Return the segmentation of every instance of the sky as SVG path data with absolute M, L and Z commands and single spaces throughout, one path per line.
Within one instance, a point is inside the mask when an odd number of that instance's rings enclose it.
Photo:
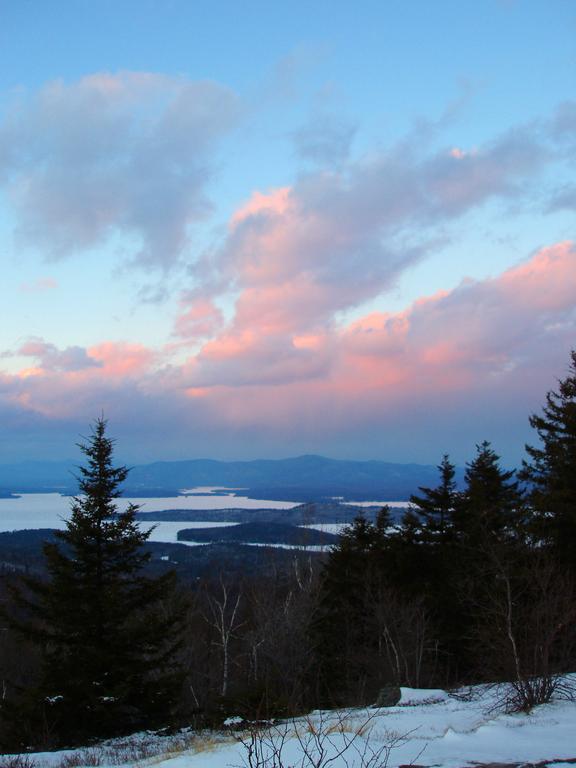
M 488 439 L 509 467 L 521 461 L 525 442 L 537 440 L 527 421 L 568 370 L 570 350 L 576 346 L 576 4 L 571 0 L 295 0 L 290 3 L 222 0 L 0 0 L 0 462 L 74 457 L 79 436 L 103 413 L 126 461 L 279 458 L 313 452 L 336 458 L 437 463 L 446 451 L 460 465 L 473 457 L 476 444 Z

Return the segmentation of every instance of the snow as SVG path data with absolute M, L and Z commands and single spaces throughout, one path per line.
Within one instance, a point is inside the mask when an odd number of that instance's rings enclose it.
M 317 530 L 323 532 L 337 535 L 341 533 L 344 528 L 348 527 L 351 523 L 316 523 L 314 524 L 307 524 L 299 526 L 299 527 Z
M 362 507 L 384 507 L 386 506 L 400 508 L 408 508 L 412 506 L 410 501 L 405 500 L 387 501 L 370 500 L 368 501 L 343 501 L 342 503 L 346 505 Z
M 216 493 L 229 497 L 234 496 L 235 492 L 241 490 L 248 490 L 244 487 L 234 487 L 236 488 L 220 486 L 197 486 L 195 487 L 179 489 L 179 493 L 183 495 L 204 495 Z
M 243 718 L 242 718 L 238 716 L 232 716 L 227 718 L 226 718 L 223 723 L 224 728 L 225 727 L 238 726 L 244 722 Z
M 190 522 L 152 521 L 140 521 L 140 528 L 146 530 L 153 527 L 153 530 L 149 538 L 149 542 L 164 543 L 177 543 L 192 546 L 201 545 L 203 542 L 195 542 L 179 541 L 177 537 L 179 531 L 187 529 L 199 529 L 225 527 L 237 525 L 237 523 L 221 522 Z
M 404 687 L 401 687 L 401 693 L 400 704 L 404 706 L 409 706 L 417 704 L 436 703 L 444 702 L 448 699 L 449 695 L 447 692 L 441 689 L 416 689 Z
M 410 764 L 448 768 L 460 768 L 486 763 L 514 763 L 548 761 L 551 768 L 563 760 L 576 759 L 576 701 L 559 700 L 539 707 L 529 714 L 506 714 L 500 705 L 506 690 L 501 686 L 481 686 L 449 694 L 442 690 L 401 688 L 401 702 L 395 707 L 378 709 L 370 708 L 335 712 L 313 712 L 308 717 L 274 725 L 270 731 L 263 731 L 265 747 L 282 742 L 283 765 L 307 768 L 310 764 L 303 759 L 303 744 L 313 750 L 319 733 L 328 756 L 349 743 L 347 752 L 331 764 L 333 768 L 361 768 L 360 756 L 368 745 L 366 756 L 382 750 L 381 759 L 387 758 L 387 768 Z M 249 737 L 249 730 L 211 734 L 201 733 L 192 746 L 144 761 L 139 760 L 138 765 L 152 763 L 158 768 L 229 768 L 247 765 L 245 749 L 237 739 Z M 66 753 L 45 753 L 31 756 L 40 767 L 55 768 Z M 238 718 L 230 717 L 227 724 L 239 726 Z M 576 687 L 576 674 L 569 681 Z M 136 766 L 135 762 L 124 765 Z

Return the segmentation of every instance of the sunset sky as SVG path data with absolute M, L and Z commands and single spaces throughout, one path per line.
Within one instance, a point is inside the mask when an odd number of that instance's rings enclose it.
M 0 462 L 75 457 L 75 444 L 94 418 L 105 412 L 124 461 L 208 457 L 224 459 L 277 458 L 312 452 L 337 457 L 437 464 L 444 451 L 463 464 L 485 438 L 510 466 L 520 461 L 525 440 L 534 440 L 527 420 L 567 370 L 570 350 L 576 345 L 576 2 L 567 0 L 142 0 L 0 0 Z

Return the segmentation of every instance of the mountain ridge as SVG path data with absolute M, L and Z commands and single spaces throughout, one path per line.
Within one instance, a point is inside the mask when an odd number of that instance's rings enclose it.
M 124 496 L 142 496 L 177 495 L 183 489 L 198 487 L 220 487 L 238 490 L 241 494 L 264 499 L 285 498 L 297 501 L 338 496 L 360 500 L 373 499 L 406 499 L 421 486 L 435 486 L 438 482 L 437 466 L 413 463 L 404 464 L 377 460 L 356 460 L 334 459 L 313 454 L 306 454 L 285 459 L 259 459 L 244 461 L 222 461 L 214 459 L 191 459 L 176 461 L 160 461 L 132 466 L 124 490 Z M 78 465 L 70 461 L 60 462 L 34 462 L 0 465 L 0 490 L 6 492 L 48 492 L 77 493 L 76 476 Z M 462 479 L 463 470 L 458 469 L 457 478 Z

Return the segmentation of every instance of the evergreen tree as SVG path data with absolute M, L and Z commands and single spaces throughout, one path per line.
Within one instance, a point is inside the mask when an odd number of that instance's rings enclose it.
M 553 546 L 563 562 L 576 568 L 576 351 L 572 351 L 569 375 L 559 382 L 558 391 L 548 391 L 542 414 L 530 416 L 530 424 L 537 432 L 540 442 L 540 447 L 525 446 L 531 461 L 524 462 L 520 477 L 531 485 L 530 502 L 537 516 L 537 531 L 542 540 Z
M 373 668 L 373 650 L 378 641 L 371 629 L 373 607 L 369 598 L 382 579 L 384 568 L 392 566 L 388 558 L 390 537 L 387 530 L 391 522 L 389 509 L 384 507 L 374 524 L 361 515 L 342 531 L 339 542 L 331 551 L 322 571 L 318 606 L 311 629 L 312 641 L 316 654 L 318 680 L 313 682 L 319 687 L 320 702 L 329 705 L 362 701 L 368 685 L 378 687 L 377 679 L 382 670 Z
M 521 515 L 521 495 L 518 481 L 514 480 L 515 472 L 503 470 L 499 465 L 500 458 L 495 452 L 488 441 L 483 441 L 477 448 L 477 454 L 473 461 L 468 464 L 465 475 L 466 488 L 461 495 L 453 516 L 457 535 L 467 540 L 468 544 L 473 544 L 479 535 L 511 536 L 515 531 Z
M 438 672 L 446 675 L 446 679 L 456 679 L 462 666 L 462 643 L 460 633 L 463 620 L 463 613 L 458 592 L 461 571 L 459 566 L 462 559 L 461 548 L 456 541 L 454 519 L 460 504 L 460 497 L 455 480 L 455 466 L 445 453 L 438 467 L 440 476 L 438 485 L 434 488 L 419 487 L 420 494 L 410 496 L 412 506 L 404 516 L 399 536 L 402 546 L 398 572 L 398 582 L 404 592 L 408 587 L 410 596 L 422 598 L 433 620 L 437 647 L 444 669 L 439 665 Z
M 58 541 L 44 545 L 48 581 L 26 578 L 26 594 L 19 592 L 16 600 L 29 611 L 30 619 L 16 626 L 44 647 L 44 669 L 39 687 L 29 693 L 17 711 L 20 724 L 46 723 L 45 734 L 53 743 L 77 742 L 91 736 L 106 736 L 166 723 L 179 693 L 179 674 L 176 659 L 180 638 L 178 613 L 169 610 L 174 594 L 174 575 L 170 573 L 155 579 L 143 575 L 143 568 L 151 556 L 142 548 L 152 530 L 139 530 L 135 517 L 138 507 L 132 504 L 123 512 L 118 512 L 116 500 L 121 494 L 120 487 L 128 473 L 127 467 L 112 466 L 113 441 L 106 436 L 106 420 L 98 419 L 87 443 L 79 446 L 87 458 L 87 467 L 80 467 L 79 486 L 81 495 L 74 498 L 65 530 L 56 533 Z
M 415 507 L 414 511 L 420 519 L 424 529 L 430 539 L 444 541 L 448 538 L 452 523 L 452 516 L 457 500 L 457 494 L 455 478 L 455 466 L 450 462 L 448 454 L 445 454 L 438 468 L 440 475 L 440 484 L 435 488 L 419 487 L 422 496 L 412 495 L 409 500 Z
M 401 523 L 399 527 L 398 541 L 405 546 L 414 546 L 419 545 L 425 541 L 426 537 L 421 517 L 413 508 L 408 508 L 403 515 L 401 519 Z M 417 547 L 415 553 L 420 553 L 420 547 Z

